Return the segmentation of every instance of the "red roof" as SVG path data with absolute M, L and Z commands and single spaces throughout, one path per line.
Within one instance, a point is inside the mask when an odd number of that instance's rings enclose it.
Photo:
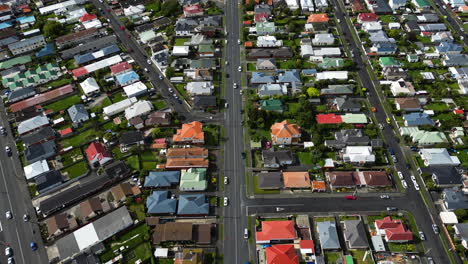
M 294 227 L 294 221 L 262 221 L 262 231 L 256 233 L 256 240 L 261 241 L 280 240 L 293 239 L 297 236 Z
M 91 14 L 87 13 L 85 14 L 79 18 L 80 23 L 81 22 L 84 22 L 92 20 L 97 19 L 97 16 L 95 14 Z
M 316 117 L 317 123 L 322 124 L 338 124 L 342 123 L 342 119 L 340 115 L 330 114 L 317 114 Z
M 71 85 L 67 85 L 50 91 L 45 93 L 40 94 L 35 96 L 10 105 L 10 108 L 11 112 L 17 112 L 29 107 L 38 105 L 46 102 L 56 98 L 73 92 L 75 88 Z
M 243 24 L 246 25 L 250 25 L 253 23 L 250 21 L 243 21 Z
M 454 114 L 464 114 L 464 110 L 460 109 L 455 109 L 453 110 Z
M 299 244 L 301 249 L 311 249 L 313 254 L 314 252 L 315 254 L 315 249 L 313 240 L 301 240 Z
M 72 70 L 72 73 L 76 78 L 84 75 L 88 74 L 88 71 L 84 68 L 86 67 L 82 67 Z
M 65 129 L 64 129 L 60 131 L 61 136 L 67 135 L 68 134 L 72 132 L 72 128 L 70 127 Z
M 92 142 L 85 151 L 88 159 L 90 162 L 93 161 L 100 161 L 105 158 L 111 158 L 110 154 L 107 152 L 105 148 L 101 143 L 97 142 Z
M 266 13 L 262 12 L 255 14 L 254 19 L 255 22 L 259 22 L 264 21 L 268 19 L 268 15 Z
M 420 35 L 427 36 L 431 36 L 432 33 L 430 32 L 425 31 L 420 33 L 422 34 Z
M 299 263 L 299 259 L 295 252 L 294 245 L 273 245 L 273 246 L 266 248 L 266 259 L 267 259 L 266 263 L 269 264 L 297 264 Z
M 376 14 L 372 13 L 360 13 L 357 17 L 358 20 L 362 22 L 370 22 L 377 21 L 379 17 Z
M 183 12 L 186 14 L 192 14 L 203 13 L 203 9 L 202 9 L 200 4 L 196 4 L 194 5 L 186 6 L 183 8 Z
M 408 230 L 402 221 L 398 219 L 396 220 L 392 220 L 391 217 L 387 216 L 381 220 L 377 220 L 376 219 L 375 224 L 378 229 L 385 230 L 385 233 L 388 239 L 388 241 L 401 241 L 403 240 L 408 241 L 413 239 L 413 235 L 411 231 Z
M 110 67 L 112 74 L 117 74 L 126 70 L 128 70 L 132 68 L 132 67 L 129 63 L 125 61 L 114 65 Z
M 155 138 L 154 143 L 161 144 L 166 143 L 166 138 L 159 138 L 157 139 L 156 140 Z

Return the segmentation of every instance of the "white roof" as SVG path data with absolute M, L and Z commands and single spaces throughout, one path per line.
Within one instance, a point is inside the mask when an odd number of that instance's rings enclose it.
M 339 80 L 347 80 L 348 78 L 348 71 L 323 71 L 325 72 L 321 72 L 317 73 L 316 78 L 318 80 L 336 79 Z
M 174 46 L 173 49 L 173 54 L 188 54 L 189 52 L 189 46 Z
M 23 134 L 33 130 L 37 128 L 41 127 L 49 123 L 49 121 L 48 117 L 41 115 L 25 120 L 19 124 L 17 129 L 19 134 Z
M 79 19 L 82 16 L 87 13 L 86 9 L 85 8 L 82 8 L 78 9 L 67 12 L 66 16 L 67 16 L 66 20 L 70 21 Z
M 312 46 L 309 44 L 303 44 L 305 45 L 301 45 L 301 55 L 313 55 L 314 53 Z
M 122 62 L 122 57 L 121 59 L 120 55 L 115 55 L 115 56 L 108 58 L 102 60 L 85 66 L 83 67 L 90 73 L 96 71 L 100 69 L 108 67 L 118 63 Z
M 328 48 L 323 48 L 315 49 L 314 52 L 314 56 L 337 56 L 341 55 L 341 52 L 340 48 L 336 47 L 326 47 Z
M 88 21 L 82 23 L 85 28 L 85 29 L 96 28 L 101 28 L 102 26 L 101 22 L 98 20 L 97 19 Z
M 381 236 L 377 235 L 371 237 L 372 243 L 375 251 L 380 252 L 386 251 L 385 248 L 383 241 Z
M 137 100 L 137 99 L 133 97 L 131 98 L 125 99 L 123 100 L 108 106 L 103 108 L 103 113 L 106 115 L 113 115 L 124 111 L 125 109 L 125 108 L 129 107 L 134 104 Z
M 80 228 L 74 232 L 73 233 L 74 236 L 80 251 L 85 249 L 95 244 L 100 241 L 97 234 L 95 229 L 93 223 L 91 223 Z
M 362 26 L 363 30 L 366 31 L 371 31 L 382 30 L 382 24 L 381 26 L 380 22 L 364 22 Z
M 160 257 L 164 257 L 164 258 L 168 256 L 168 248 L 158 248 L 160 247 L 156 248 L 155 253 L 154 251 L 154 255 L 156 258 Z
M 135 117 L 140 116 L 144 114 L 146 114 L 153 110 L 153 106 L 151 102 L 144 100 L 137 102 L 130 107 L 125 109 L 125 116 L 127 120 L 129 120 Z
M 289 8 L 297 8 L 298 6 L 298 1 L 296 0 L 286 0 L 286 3 Z
M 391 22 L 390 24 L 389 22 L 389 27 L 392 28 L 400 28 L 401 26 L 401 24 L 396 22 Z
M 100 89 L 99 85 L 93 77 L 90 77 L 81 82 L 80 85 L 82 89 L 85 94 L 89 94 L 93 92 L 99 91 Z
M 24 170 L 25 176 L 27 180 L 32 179 L 37 176 L 45 172 L 48 172 L 50 169 L 46 160 L 40 160 L 24 167 Z
M 441 219 L 444 224 L 454 224 L 458 223 L 458 220 L 456 214 L 453 212 L 440 212 L 439 214 Z
M 69 6 L 77 5 L 88 1 L 86 0 L 70 0 L 68 1 L 62 2 L 55 4 L 39 8 L 39 12 L 42 14 L 50 13 L 55 11 L 56 10 L 68 7 Z
M 137 14 L 143 13 L 145 11 L 145 7 L 142 5 L 138 5 L 134 6 L 129 6 L 128 8 L 124 8 L 124 15 L 127 16 L 131 16 Z
M 190 93 L 195 95 L 210 94 L 212 93 L 214 88 L 212 83 L 208 81 L 204 82 L 191 82 L 187 83 L 186 88 L 186 90 Z
M 128 98 L 138 95 L 147 91 L 147 87 L 146 86 L 143 82 L 139 81 L 137 82 L 132 84 L 124 87 L 123 89 Z

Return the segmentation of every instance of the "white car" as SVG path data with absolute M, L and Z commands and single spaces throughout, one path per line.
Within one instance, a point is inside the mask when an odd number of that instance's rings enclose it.
M 145 73 L 146 72 L 148 72 L 150 71 L 146 68 L 144 68 Z
M 225 61 L 225 65 L 228 65 L 228 61 Z
M 404 179 L 404 178 L 403 174 L 399 171 L 397 173 L 400 179 Z
M 419 191 L 420 190 L 419 186 L 415 181 L 414 184 L 415 190 Z
M 226 186 L 229 182 L 228 178 L 226 175 L 224 178 L 224 183 Z
M 238 39 L 238 43 L 240 46 L 241 42 L 240 39 Z
M 13 257 L 9 257 L 7 261 L 8 264 L 14 264 L 15 262 Z
M 150 59 L 149 60 L 148 58 L 147 63 L 151 65 L 152 63 Z
M 23 220 L 24 222 L 28 222 L 30 218 L 28 214 L 24 214 L 23 216 Z
M 242 67 L 240 65 L 238 68 L 239 73 L 240 72 L 242 71 Z
M 224 206 L 228 206 L 228 197 L 224 197 L 223 204 Z
M 6 214 L 5 213 L 7 219 L 12 219 L 12 215 L 11 211 L 7 211 Z
M 383 199 L 390 199 L 390 196 L 388 195 L 381 195 L 380 198 Z
M 6 247 L 5 250 L 5 255 L 8 257 L 12 256 L 13 254 L 12 248 L 10 247 Z
M 413 182 L 415 183 L 416 181 L 416 179 L 414 175 L 410 175 L 412 176 L 410 177 Z
M 234 89 L 237 89 L 238 87 L 237 83 L 234 83 L 233 86 Z
M 405 180 L 403 180 L 401 181 L 404 188 L 407 189 L 408 187 L 408 186 Z

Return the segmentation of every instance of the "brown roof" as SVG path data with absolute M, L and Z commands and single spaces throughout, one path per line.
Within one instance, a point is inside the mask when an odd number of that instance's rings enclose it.
M 10 108 L 11 112 L 15 112 L 20 111 L 29 107 L 44 103 L 64 95 L 72 93 L 74 91 L 74 87 L 71 85 L 67 85 L 62 87 L 46 92 L 10 105 Z
M 326 190 L 326 185 L 325 181 L 312 181 L 312 188 L 315 190 Z
M 80 213 L 81 217 L 88 217 L 93 213 L 95 213 L 103 210 L 101 202 L 99 198 L 97 197 L 93 197 L 95 198 L 91 198 L 85 201 L 80 204 Z
M 166 112 L 156 111 L 157 112 L 153 112 L 148 115 L 146 121 L 145 119 L 145 124 L 148 126 L 150 126 L 158 124 L 166 124 L 170 123 L 170 114 Z
M 204 158 L 170 158 L 172 159 L 167 159 L 166 164 L 166 168 L 207 168 L 209 163 L 208 159 Z
M 16 29 L 12 27 L 13 28 L 8 28 L 1 31 L 0 32 L 0 39 L 2 39 L 10 37 L 16 35 Z
M 64 36 L 62 36 L 56 39 L 56 43 L 64 43 L 70 41 L 74 41 L 72 40 L 78 39 L 85 36 L 93 34 L 97 32 L 97 29 L 95 28 L 92 28 L 84 30 L 74 33 L 71 33 Z
M 310 188 L 311 184 L 310 180 L 309 173 L 305 171 L 306 172 L 283 172 L 284 186 L 287 188 Z
M 67 218 L 67 214 L 63 213 L 64 214 L 59 214 L 51 217 L 46 220 L 46 223 L 49 235 L 55 234 L 57 231 L 58 230 L 64 229 L 69 227 L 69 223 Z
M 198 148 L 168 148 L 166 153 L 166 157 L 169 159 L 174 158 L 179 158 L 200 157 L 208 157 L 208 150 L 204 148 L 200 148 L 196 147 Z
M 160 224 L 156 225 L 153 234 L 153 244 L 159 244 L 166 241 L 192 241 L 192 237 L 193 227 L 192 223 L 182 222 L 168 222 L 170 223 Z
M 382 171 L 364 171 L 361 173 L 363 173 L 366 185 L 371 186 L 391 186 L 391 182 L 387 173 L 388 172 Z
M 157 217 L 146 217 L 145 220 L 147 225 L 150 226 L 157 226 L 155 225 L 159 224 L 159 219 L 161 218 Z
M 418 99 L 416 98 L 395 98 L 395 103 L 400 105 L 401 110 L 402 109 L 415 108 L 421 108 L 421 105 Z
M 193 238 L 197 244 L 211 244 L 211 236 L 212 224 L 199 224 L 193 226 Z
M 329 180 L 331 185 L 336 186 L 355 186 L 353 175 L 354 172 L 350 171 L 333 171 L 331 172 L 326 172 L 326 176 L 327 176 Z

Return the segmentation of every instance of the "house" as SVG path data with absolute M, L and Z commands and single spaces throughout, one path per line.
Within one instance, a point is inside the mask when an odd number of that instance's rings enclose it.
M 467 5 L 463 5 L 458 7 L 458 12 L 465 13 L 463 14 L 468 13 L 468 7 Z
M 54 141 L 48 141 L 43 143 L 30 146 L 24 151 L 24 153 L 27 163 L 33 163 L 40 160 L 44 159 L 48 159 L 56 154 L 56 145 Z
M 445 54 L 442 59 L 442 64 L 445 66 L 468 66 L 468 56 L 465 54 Z
M 440 148 L 424 148 L 419 151 L 421 158 L 426 166 L 456 166 L 460 165 L 460 161 L 457 156 L 450 156 L 447 150 L 448 149 Z
M 190 47 L 188 46 L 174 46 L 172 52 L 172 54 L 173 56 L 184 57 L 188 56 L 190 52 Z
M 28 180 L 33 179 L 39 175 L 40 175 L 49 171 L 50 171 L 50 169 L 46 160 L 44 159 L 42 160 L 40 160 L 28 165 L 23 168 L 26 180 L 27 179 Z
M 329 33 L 325 33 L 323 34 L 315 34 L 314 38 L 312 40 L 312 44 L 316 46 L 327 45 L 333 45 L 335 41 L 334 35 Z
M 418 10 L 422 11 L 422 10 L 431 8 L 430 3 L 429 5 L 428 1 L 424 0 L 411 0 L 411 2 L 415 5 Z
M 207 172 L 206 168 L 190 168 L 186 170 L 182 170 L 181 173 L 180 185 L 179 187 L 181 191 L 202 191 L 206 190 L 207 186 L 206 173 Z
M 208 158 L 208 149 L 199 147 L 191 147 L 189 148 L 170 148 L 166 149 L 166 157 L 167 159 L 180 158 Z
M 439 54 L 443 55 L 444 54 L 458 54 L 462 52 L 463 51 L 463 47 L 457 44 L 450 42 L 442 42 L 434 49 L 436 49 L 436 53 Z
M 463 192 L 456 188 L 447 188 L 442 191 L 443 200 L 443 204 L 446 210 L 449 211 L 453 211 L 459 209 L 461 209 L 468 210 L 468 196 L 463 193 Z
M 178 203 L 177 214 L 179 216 L 205 216 L 209 214 L 209 204 L 207 199 L 204 194 L 192 194 L 188 195 L 187 194 L 183 195 L 180 195 Z
M 318 48 L 313 50 L 313 55 L 320 58 L 321 57 L 340 57 L 341 55 L 341 49 L 337 47 L 321 47 L 323 48 Z
M 153 233 L 152 240 L 153 244 L 159 244 L 163 242 L 171 242 L 188 243 L 193 242 L 193 234 L 194 232 L 193 227 L 194 225 L 190 222 L 168 222 L 164 223 L 157 224 Z M 195 264 L 199 264 L 198 262 Z M 175 199 L 172 200 L 176 201 Z
M 201 57 L 213 57 L 215 54 L 215 49 L 213 45 L 211 44 L 201 44 L 199 45 L 198 46 L 198 55 Z
M 318 124 L 340 124 L 343 122 L 342 119 L 341 115 L 331 114 L 317 114 L 316 116 L 316 120 Z
M 454 227 L 455 235 L 456 239 L 461 240 L 461 243 L 465 249 L 468 249 L 468 223 L 459 223 L 461 224 L 456 224 L 452 227 Z
M 307 188 L 311 188 L 311 183 L 310 179 L 309 174 L 306 170 L 302 172 L 283 172 L 283 178 L 284 188 L 297 189 Z
M 213 83 L 210 81 L 205 81 L 203 82 L 191 82 L 187 83 L 186 88 L 187 92 L 193 95 L 210 95 L 213 93 L 214 89 Z
M 276 99 L 271 98 L 266 100 L 261 100 L 260 104 L 259 109 L 266 111 L 272 111 L 282 113 L 284 110 L 284 106 L 280 99 Z
M 27 147 L 33 145 L 45 142 L 54 139 L 56 136 L 56 131 L 52 128 L 50 126 L 46 126 L 25 135 L 21 136 L 21 140 L 23 143 L 23 145 Z
M 91 28 L 76 32 L 72 33 L 59 37 L 55 39 L 56 46 L 60 49 L 61 49 L 66 46 L 72 45 L 88 41 L 100 35 L 100 34 L 99 30 L 93 27 L 94 28 Z
M 335 132 L 335 140 L 325 140 L 324 144 L 325 146 L 337 149 L 341 149 L 347 146 L 364 146 L 369 145 L 370 141 L 370 138 L 364 134 L 363 130 L 359 129 L 342 129 L 341 131 Z
M 335 68 L 336 69 L 344 66 L 344 60 L 341 58 L 328 58 L 326 57 L 321 60 L 323 61 L 318 64 L 319 69 L 320 68 L 327 69 Z
M 42 47 L 46 44 L 45 40 L 43 35 L 40 35 L 25 39 L 21 40 L 10 44 L 8 44 L 8 48 L 13 55 L 24 54 Z
M 380 235 L 384 236 L 384 237 L 387 242 L 398 243 L 404 243 L 413 240 L 413 233 L 407 229 L 406 225 L 404 224 L 402 220 L 392 220 L 389 215 L 381 220 L 375 220 L 376 232 Z
M 317 73 L 316 78 L 317 81 L 328 80 L 348 80 L 348 71 L 325 71 Z
M 359 101 L 360 100 L 352 99 L 348 99 L 345 97 L 335 97 L 337 98 L 333 99 L 333 106 L 337 108 L 335 109 L 339 111 L 350 112 L 359 112 L 361 109 L 361 105 Z
M 204 11 L 200 4 L 197 4 L 193 5 L 188 5 L 183 7 L 183 10 L 185 17 L 193 17 L 202 16 L 204 13 Z
M 254 13 L 256 14 L 261 13 L 265 13 L 270 16 L 271 14 L 272 16 L 272 6 L 265 4 L 256 4 L 254 8 Z
M 197 27 L 199 27 L 199 24 L 197 20 L 190 18 L 179 18 L 176 22 L 174 30 L 177 37 L 178 36 L 190 36 L 194 34 Z
M 195 96 L 194 95 L 192 108 L 195 109 L 202 110 L 210 108 L 215 108 L 217 105 L 217 100 L 216 96 L 202 96 L 196 95 L 198 96 Z
M 143 145 L 144 143 L 143 133 L 139 131 L 125 131 L 127 132 L 123 132 L 120 138 L 119 142 L 122 148 L 123 147 L 129 147 L 135 145 Z
M 120 74 L 128 72 L 132 70 L 132 66 L 126 61 L 122 62 L 121 62 L 114 65 L 110 66 L 111 74 L 115 76 Z
M 430 117 L 427 113 L 415 112 L 403 115 L 405 126 L 425 126 L 423 125 L 433 126 L 436 124 L 435 123 Z
M 447 142 L 447 139 L 444 133 L 439 131 L 416 131 L 410 135 L 411 138 L 413 143 L 417 143 L 418 146 L 429 146 Z
M 438 166 L 436 167 L 432 166 L 430 167 L 424 167 L 420 168 L 422 173 L 429 174 L 431 175 L 431 177 L 436 185 L 441 188 L 448 188 L 459 187 L 463 184 L 461 171 L 457 168 L 452 166 Z
M 377 15 L 373 13 L 359 13 L 357 17 L 357 21 L 362 24 L 368 22 L 377 22 L 379 19 L 378 15 Z
M 299 9 L 299 7 L 298 0 L 287 0 L 285 1 L 287 6 L 290 10 L 295 10 Z
M 379 31 L 371 32 L 369 34 L 369 39 L 371 42 L 372 43 L 394 43 L 396 42 L 394 38 L 389 38 L 385 32 L 386 31 L 380 30 Z
M 124 87 L 123 88 L 125 94 L 128 98 L 135 97 L 146 94 L 148 90 L 147 86 L 142 82 L 140 81 L 133 83 Z
M 407 79 L 408 77 L 408 75 L 405 70 L 399 67 L 385 67 L 384 69 L 383 67 L 382 73 L 384 76 L 386 80 L 395 81 L 401 79 Z
M 283 95 L 287 95 L 287 87 L 286 85 L 278 84 L 261 84 L 258 89 L 258 93 L 260 97 L 267 96 Z
M 147 197 L 146 203 L 147 213 L 152 214 L 174 214 L 176 211 L 177 204 L 177 200 L 175 199 L 169 198 L 169 192 L 167 191 L 153 191 L 150 196 Z
M 275 59 L 257 59 L 256 66 L 256 70 L 276 70 L 277 68 Z
M 396 53 L 397 49 L 397 45 L 394 43 L 383 42 L 381 43 L 374 43 L 373 45 L 370 49 L 370 51 L 375 53 L 378 55 L 392 55 Z
M 148 44 L 157 37 L 157 36 L 154 30 L 150 29 L 150 30 L 145 31 L 138 34 L 138 38 L 142 44 Z M 174 49 L 175 51 L 176 47 L 181 47 L 179 46 L 175 46 Z M 176 56 L 180 56 L 178 55 L 173 55 Z
M 80 215 L 83 220 L 88 220 L 104 212 L 101 201 L 99 197 L 95 197 L 88 199 L 83 202 L 80 203 Z
M 250 80 L 250 83 L 254 85 L 259 84 L 268 84 L 275 83 L 275 78 L 273 75 L 267 74 L 263 72 L 252 72 L 252 76 Z
M 327 14 L 325 13 L 315 13 L 308 15 L 307 23 L 320 23 L 327 24 L 329 22 L 329 18 Z
M 81 87 L 83 92 L 86 96 L 88 96 L 99 93 L 100 92 L 100 88 L 98 84 L 94 78 L 93 77 L 89 77 L 82 82 L 80 84 Z
M 286 120 L 282 121 L 283 122 L 273 124 L 271 128 L 271 133 L 272 143 L 275 145 L 288 145 L 295 144 L 299 142 L 301 137 L 300 126 L 299 128 L 296 124 L 288 123 L 290 122 Z
M 450 31 L 444 31 L 440 32 L 436 32 L 436 33 L 431 35 L 431 42 L 435 43 L 448 42 L 453 42 L 454 39 Z
M 325 172 L 325 176 L 329 182 L 330 188 L 334 189 L 345 188 L 353 188 L 357 185 L 356 184 L 354 180 L 354 172 L 348 171 L 333 171 L 329 172 Z
M 400 110 L 408 112 L 420 111 L 421 109 L 421 105 L 420 101 L 416 98 L 395 98 L 394 102 L 397 110 Z
M 55 236 L 67 231 L 68 231 L 70 225 L 67 214 L 65 213 L 61 213 L 63 214 L 58 214 L 51 217 L 45 220 L 47 228 L 48 235 L 51 236 Z
M 115 76 L 116 81 L 118 85 L 122 86 L 126 86 L 138 81 L 140 78 L 138 74 L 134 71 L 127 71 L 129 72 L 121 73 Z
M 99 142 L 92 142 L 85 151 L 88 161 L 95 166 L 98 165 L 103 165 L 110 161 L 112 161 L 112 157 L 107 151 L 104 146 L 104 145 Z
M 407 2 L 407 0 L 389 0 L 389 6 L 394 10 L 400 9 L 405 7 Z
M 153 110 L 154 107 L 152 103 L 146 100 L 142 100 L 137 102 L 125 110 L 125 117 L 127 120 L 131 120 L 133 118 L 145 115 L 149 113 Z
M 322 11 L 326 9 L 327 7 L 328 9 L 328 2 L 325 0 L 314 0 L 315 11 Z
M 283 180 L 282 173 L 277 171 L 272 171 L 268 172 L 257 173 L 258 181 L 258 187 L 261 189 L 282 189 L 284 186 Z
M 372 151 L 372 147 L 368 146 L 348 146 L 343 150 L 343 154 L 342 154 L 344 162 L 359 165 L 365 165 L 370 164 L 375 162 L 375 156 Z
M 255 234 L 256 242 L 258 244 L 269 244 L 272 242 L 283 242 L 281 243 L 291 242 L 297 238 L 294 222 L 292 221 L 261 221 L 261 231 L 257 231 Z
M 128 182 L 124 182 L 117 185 L 111 188 L 111 193 L 115 201 L 119 202 L 123 202 L 127 199 L 125 198 L 131 196 L 136 196 L 140 194 L 141 194 L 140 188 L 136 185 L 133 185 Z
M 415 90 L 414 87 L 411 82 L 408 82 L 402 79 L 400 79 L 396 81 L 391 82 L 390 89 L 393 95 L 394 96 L 398 96 L 403 95 L 408 96 L 412 96 L 415 94 Z
M 319 238 L 322 250 L 333 250 L 340 249 L 341 247 L 339 241 L 335 223 L 330 221 L 326 221 L 322 222 L 317 222 L 317 230 L 319 234 Z
M 159 111 L 155 111 L 147 115 L 145 122 L 145 126 L 164 125 L 169 125 L 171 122 L 171 117 L 170 113 L 166 112 Z
M 36 191 L 40 194 L 42 194 L 57 187 L 61 185 L 65 180 L 62 174 L 58 171 L 52 170 L 48 171 L 38 175 L 39 176 L 35 177 Z
M 271 36 L 267 35 L 268 36 L 259 36 L 256 43 L 257 47 L 267 48 L 272 47 L 282 47 L 283 45 L 283 41 L 281 40 L 277 40 L 275 36 Z
M 447 27 L 442 23 L 433 23 L 429 24 L 419 24 L 420 31 L 423 32 L 436 32 L 447 31 Z
M 364 225 L 362 221 L 360 220 L 347 220 L 342 222 L 343 226 L 345 242 L 346 242 L 349 249 L 365 249 L 369 248 L 369 245 Z
M 264 22 L 268 21 L 269 18 L 268 14 L 267 14 L 263 12 L 259 13 L 258 13 L 254 15 L 254 22 L 256 23 L 260 22 Z M 294 1 L 296 0 L 292 0 Z
M 9 77 L 5 77 L 2 81 L 3 87 L 9 87 L 11 91 L 22 88 L 33 87 L 43 84 L 45 84 L 51 81 L 56 80 L 63 74 L 58 64 L 53 63 L 49 63 L 40 66 L 33 70 L 29 70 L 25 72 L 12 75 L 9 75 Z
M 174 257 L 175 263 L 200 264 L 204 263 L 203 262 L 204 250 L 201 248 L 197 248 L 195 249 L 191 248 L 189 249 L 186 248 L 182 249 L 182 252 L 176 252 Z
M 351 5 L 351 10 L 356 13 L 361 12 L 367 11 L 362 0 L 352 0 L 350 1 Z
M 286 264 L 298 264 L 299 262 L 299 258 L 296 253 L 296 251 L 294 245 L 290 244 L 279 244 L 277 245 L 273 245 L 269 247 L 267 247 L 265 251 L 266 259 L 266 264 L 273 264 L 277 263 Z
M 197 121 L 193 121 L 193 122 L 185 124 L 183 124 L 181 129 L 177 129 L 176 133 L 173 137 L 173 141 L 176 143 L 199 143 L 203 144 L 204 142 L 204 133 L 202 129 L 203 127 L 202 123 L 201 123 Z
M 117 37 L 114 35 L 110 35 L 95 39 L 89 40 L 89 41 L 78 46 L 63 50 L 60 53 L 62 58 L 65 59 L 69 59 L 78 54 L 97 51 L 105 47 L 112 45 L 117 41 Z
M 112 116 L 120 113 L 125 111 L 128 107 L 132 106 L 133 104 L 137 102 L 137 99 L 134 97 L 130 98 L 128 98 L 108 106 L 103 108 L 103 112 L 105 116 Z
M 362 24 L 362 30 L 368 33 L 372 32 L 381 31 L 383 28 L 380 22 L 366 22 Z
M 76 104 L 67 109 L 67 111 L 68 113 L 72 122 L 76 124 L 87 121 L 89 119 L 89 115 L 83 104 Z
M 36 93 L 35 89 L 32 87 L 28 87 L 24 88 L 20 88 L 15 90 L 10 91 L 10 92 L 8 95 L 8 101 L 9 103 L 13 103 L 30 97 L 35 95 Z
M 145 177 L 144 186 L 144 187 L 159 188 L 168 188 L 177 185 L 180 181 L 180 176 L 181 172 L 179 171 L 151 171 L 148 176 Z
M 286 165 L 290 165 L 294 163 L 292 151 L 288 150 L 276 150 L 272 148 L 268 150 L 262 150 L 262 160 L 265 168 L 278 168 Z
M 144 11 L 145 13 L 145 7 L 142 5 L 129 5 L 128 7 L 124 8 L 124 16 L 128 17 L 137 16 L 141 15 Z
M 273 35 L 276 31 L 275 23 L 273 22 L 257 22 L 255 26 L 255 30 L 256 34 L 260 36 L 265 35 Z
M 194 168 L 208 168 L 209 162 L 210 161 L 206 158 L 200 157 L 196 157 L 192 158 L 175 158 L 167 159 L 165 166 L 166 169 L 171 170 L 173 169 L 176 170 Z

